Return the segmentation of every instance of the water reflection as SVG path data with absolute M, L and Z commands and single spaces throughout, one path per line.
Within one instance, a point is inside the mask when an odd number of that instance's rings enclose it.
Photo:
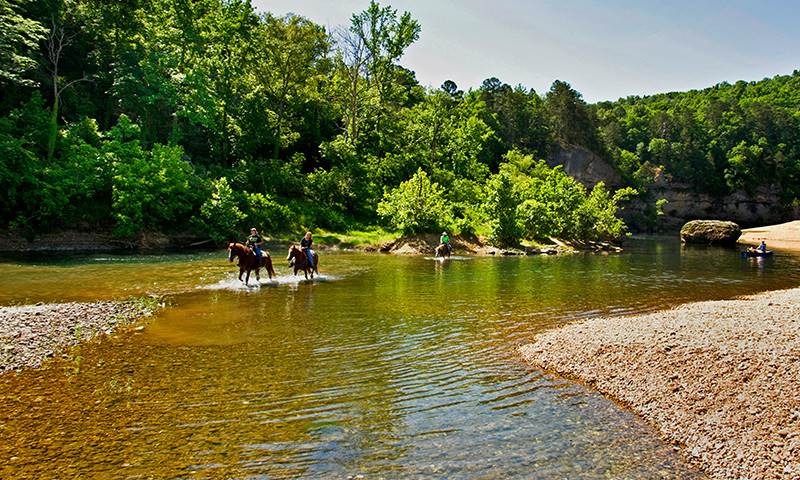
M 581 385 L 520 365 L 513 348 L 538 330 L 581 317 L 646 311 L 689 300 L 725 297 L 800 284 L 796 257 L 778 256 L 758 264 L 717 249 L 686 249 L 677 244 L 643 240 L 621 255 L 577 255 L 566 257 L 452 258 L 443 262 L 427 258 L 356 254 L 327 255 L 323 278 L 307 282 L 280 270 L 278 279 L 250 289 L 237 283 L 223 257 L 206 254 L 189 257 L 103 263 L 104 270 L 89 261 L 44 266 L 66 282 L 53 284 L 48 296 L 69 298 L 82 294 L 73 284 L 101 271 L 104 285 L 113 292 L 164 290 L 173 292 L 172 304 L 143 329 L 80 348 L 45 370 L 0 376 L 0 459 L 0 476 L 14 478 L 71 477 L 242 478 L 342 478 L 352 475 L 380 478 L 703 478 L 635 417 Z M 31 265 L 4 265 L 5 272 L 24 271 Z M 199 275 L 186 279 L 187 262 Z

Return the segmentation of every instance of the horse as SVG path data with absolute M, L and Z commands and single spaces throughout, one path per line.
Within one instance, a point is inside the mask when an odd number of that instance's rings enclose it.
M 450 250 L 447 246 L 446 244 L 442 243 L 440 245 L 435 248 L 435 257 L 445 257 L 449 258 L 451 254 Z
M 294 267 L 294 274 L 296 275 L 299 270 L 303 270 L 307 280 L 309 277 L 309 271 L 312 279 L 313 279 L 315 270 L 318 275 L 318 256 L 314 251 L 313 256 L 313 268 L 309 263 L 306 252 L 300 249 L 295 246 L 291 246 L 286 259 L 289 263 L 289 267 Z
M 251 270 L 255 270 L 257 280 L 260 280 L 259 271 L 261 267 L 266 269 L 271 280 L 273 276 L 277 276 L 273 268 L 271 257 L 268 252 L 262 250 L 262 258 L 258 262 L 253 250 L 245 245 L 238 242 L 229 243 L 228 252 L 228 260 L 233 263 L 234 256 L 238 258 L 238 265 L 240 269 L 238 278 L 242 282 L 242 276 L 245 271 L 248 273 L 243 283 L 248 284 Z

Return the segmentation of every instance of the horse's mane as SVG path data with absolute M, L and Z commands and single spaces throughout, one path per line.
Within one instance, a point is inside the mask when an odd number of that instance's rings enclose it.
M 248 248 L 246 245 L 238 241 L 234 241 L 230 243 L 231 247 L 238 246 L 245 250 Z

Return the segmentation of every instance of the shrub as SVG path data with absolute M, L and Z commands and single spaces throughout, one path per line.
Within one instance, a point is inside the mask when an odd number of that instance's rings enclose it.
M 401 183 L 398 187 L 384 193 L 383 198 L 378 205 L 377 212 L 380 216 L 387 220 L 389 224 L 407 234 L 444 229 L 453 224 L 453 219 L 444 194 L 444 189 L 436 183 L 432 183 L 425 172 L 420 168 L 414 176 L 408 181 Z
M 239 209 L 234 193 L 224 176 L 212 182 L 211 195 L 201 206 L 199 217 L 193 218 L 193 223 L 202 231 L 209 235 L 215 242 L 219 243 L 235 237 L 236 230 L 247 216 Z
M 487 211 L 490 218 L 489 225 L 490 229 L 489 238 L 491 242 L 497 245 L 513 246 L 518 244 L 522 234 L 517 215 L 517 206 L 519 202 L 519 197 L 514 187 L 514 183 L 509 173 L 502 171 L 490 179 L 488 186 Z
M 138 138 L 139 128 L 124 115 L 120 117 L 118 126 L 111 130 L 112 141 L 103 146 L 103 151 L 113 158 L 112 206 L 116 223 L 115 233 L 120 236 L 129 236 L 137 234 L 147 229 L 167 226 L 188 216 L 193 204 L 192 192 L 190 186 L 191 169 L 189 164 L 182 160 L 183 148 L 175 146 L 154 145 L 151 153 L 141 149 Z
M 249 208 L 249 213 L 248 217 L 252 225 L 264 230 L 269 231 L 279 230 L 288 228 L 291 215 L 290 211 L 288 207 L 277 202 L 269 194 L 255 193 L 247 194 L 247 201 Z

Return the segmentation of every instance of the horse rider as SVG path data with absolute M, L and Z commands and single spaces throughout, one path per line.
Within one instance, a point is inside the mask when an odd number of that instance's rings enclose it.
M 263 243 L 263 239 L 258 232 L 256 228 L 250 228 L 250 234 L 247 239 L 246 245 L 252 249 L 256 256 L 257 262 L 261 262 L 262 254 L 259 246 Z
M 311 267 L 314 268 L 313 259 L 314 252 L 310 249 L 313 243 L 312 236 L 312 232 L 307 232 L 300 242 L 300 249 L 305 253 Z
M 446 231 L 443 231 L 440 239 L 440 243 L 446 246 L 448 253 L 448 255 L 451 254 L 451 247 L 449 241 L 449 236 L 448 236 Z

